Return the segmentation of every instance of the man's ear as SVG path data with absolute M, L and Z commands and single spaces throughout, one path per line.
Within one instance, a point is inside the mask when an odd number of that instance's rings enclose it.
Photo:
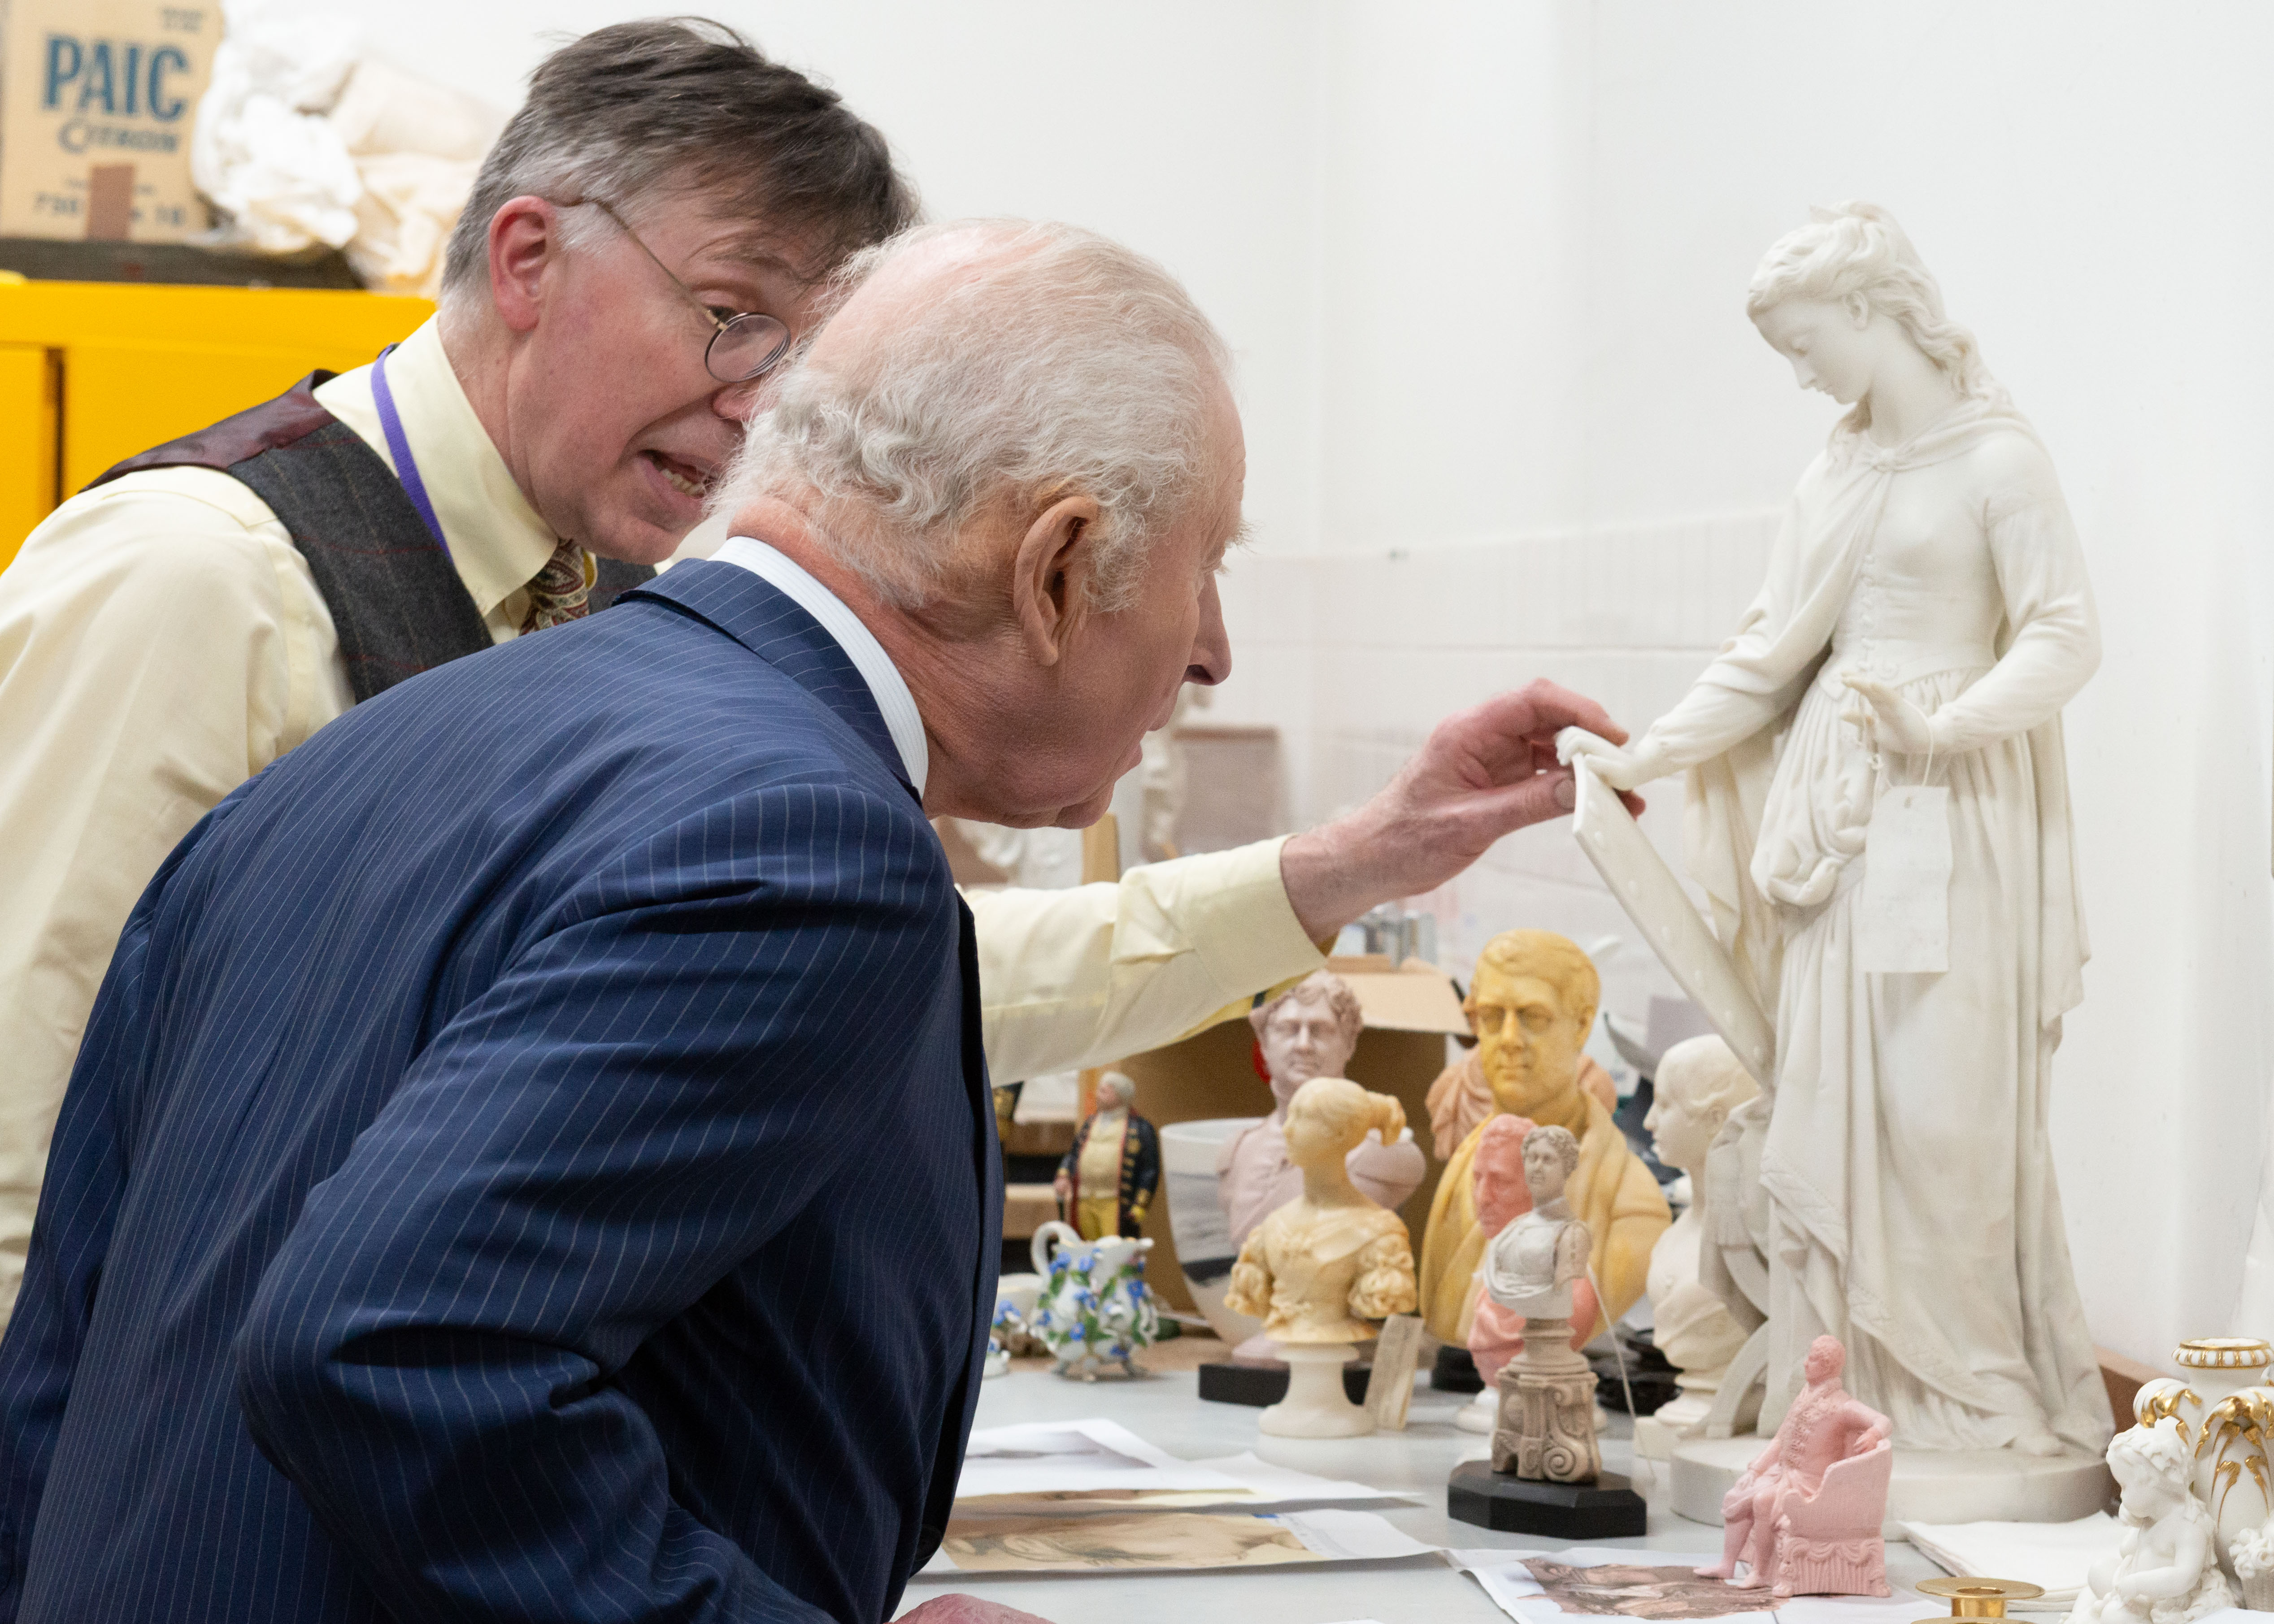
M 509 199 L 493 217 L 488 230 L 489 277 L 493 305 L 508 329 L 525 334 L 536 327 L 541 304 L 541 285 L 545 275 L 561 252 L 561 220 L 555 206 L 542 198 L 526 195 Z
M 1033 521 L 1016 550 L 1011 586 L 1013 614 L 1031 657 L 1042 666 L 1054 666 L 1086 621 L 1095 570 L 1096 533 L 1102 509 L 1088 495 L 1073 495 L 1054 501 Z

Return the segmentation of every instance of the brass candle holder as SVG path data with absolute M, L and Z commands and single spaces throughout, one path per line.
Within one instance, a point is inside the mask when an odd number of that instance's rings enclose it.
M 2008 1603 L 2034 1599 L 2045 1594 L 2043 1587 L 2023 1582 L 1975 1576 L 1961 1576 L 1922 1581 L 1914 1587 L 1923 1594 L 1948 1598 L 1952 1605 L 1947 1620 L 2004 1619 Z M 1917 1624 L 1947 1624 L 1944 1618 L 1919 1620 Z

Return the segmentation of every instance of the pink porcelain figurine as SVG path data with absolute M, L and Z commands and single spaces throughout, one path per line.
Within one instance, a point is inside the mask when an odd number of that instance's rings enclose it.
M 1800 1593 L 1889 1596 L 1881 1534 L 1892 1470 L 1889 1418 L 1848 1395 L 1840 1381 L 1847 1354 L 1840 1340 L 1825 1335 L 1812 1342 L 1803 1365 L 1806 1386 L 1789 1409 L 1773 1440 L 1724 1497 L 1725 1546 L 1720 1564 L 1697 1570 L 1701 1576 L 1735 1581 L 1741 1560 L 1750 1568 L 1743 1583 L 1769 1587 L 1779 1599 Z

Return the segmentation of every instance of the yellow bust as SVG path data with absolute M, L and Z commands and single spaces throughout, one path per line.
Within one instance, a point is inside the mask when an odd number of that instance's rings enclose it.
M 1605 1321 L 1615 1320 L 1643 1294 L 1652 1250 L 1672 1217 L 1653 1176 L 1630 1149 L 1604 1104 L 1582 1085 L 1582 1053 L 1599 1009 L 1600 979 L 1592 963 L 1574 943 L 1551 932 L 1516 929 L 1494 937 L 1479 959 L 1465 1009 L 1479 1038 L 1478 1062 L 1492 1095 L 1493 1115 L 1510 1114 L 1571 1132 L 1580 1141 L 1580 1160 L 1566 1187 L 1566 1199 L 1592 1237 L 1591 1267 L 1600 1290 Z M 1476 1272 L 1488 1238 L 1478 1217 L 1473 1182 L 1475 1154 L 1483 1126 L 1480 1122 L 1452 1152 L 1432 1205 L 1419 1272 L 1420 1306 L 1429 1331 L 1444 1342 L 1465 1345 L 1478 1289 Z

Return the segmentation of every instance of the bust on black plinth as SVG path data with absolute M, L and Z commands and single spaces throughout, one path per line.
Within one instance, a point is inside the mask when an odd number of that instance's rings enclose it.
M 1523 1349 L 1497 1373 L 1499 1407 L 1490 1462 L 1471 1462 L 1455 1469 L 1449 1484 L 1449 1515 L 1499 1530 L 1584 1539 L 1638 1535 L 1645 1531 L 1645 1504 L 1618 1475 L 1603 1473 L 1593 1425 L 1595 1375 L 1584 1357 L 1571 1348 L 1572 1284 L 1585 1276 L 1591 1237 L 1563 1199 L 1563 1187 L 1578 1159 L 1578 1141 L 1566 1130 L 1547 1126 L 1524 1134 L 1488 1135 L 1476 1153 L 1480 1165 L 1493 1154 L 1519 1156 L 1532 1208 L 1500 1230 L 1486 1252 L 1482 1272 L 1485 1290 L 1495 1302 L 1524 1319 Z

